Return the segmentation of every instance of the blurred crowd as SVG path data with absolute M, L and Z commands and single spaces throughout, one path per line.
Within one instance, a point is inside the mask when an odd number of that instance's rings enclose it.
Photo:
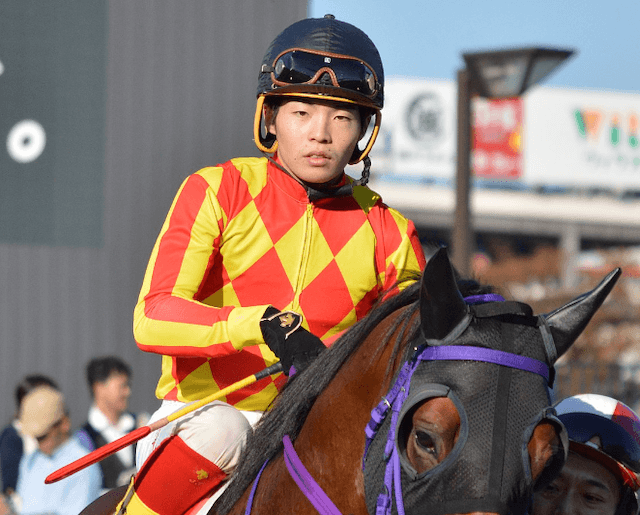
M 15 418 L 0 432 L 0 484 L 2 488 L 0 499 L 0 515 L 21 515 L 51 513 L 62 515 L 76 515 L 100 495 L 113 488 L 127 484 L 135 471 L 135 445 L 128 446 L 114 454 L 61 480 L 45 485 L 45 480 L 50 474 L 88 454 L 92 451 L 124 436 L 136 428 L 146 424 L 148 417 L 143 414 L 136 415 L 128 410 L 132 372 L 128 364 L 116 356 L 106 356 L 93 359 L 86 365 L 86 377 L 92 400 L 92 404 L 81 427 L 73 429 L 64 396 L 54 379 L 43 374 L 31 374 L 24 377 L 15 387 Z

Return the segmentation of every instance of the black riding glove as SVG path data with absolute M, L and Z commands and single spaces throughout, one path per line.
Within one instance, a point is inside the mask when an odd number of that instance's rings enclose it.
M 289 376 L 292 365 L 296 373 L 302 372 L 326 347 L 320 339 L 302 327 L 302 315 L 291 311 L 282 312 L 273 307 L 269 307 L 261 320 L 260 325 L 263 336 L 266 343 L 283 365 L 284 373 Z

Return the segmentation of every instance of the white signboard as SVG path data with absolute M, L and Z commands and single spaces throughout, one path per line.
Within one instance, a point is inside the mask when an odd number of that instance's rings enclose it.
M 640 94 L 537 87 L 525 94 L 523 147 L 524 161 L 524 182 L 530 186 L 545 185 L 583 188 L 598 187 L 621 190 L 640 190 L 640 155 L 639 136 Z
M 388 78 L 385 85 L 385 104 L 382 114 L 382 126 L 380 135 L 371 155 L 373 172 L 384 175 L 384 179 L 417 182 L 428 180 L 440 180 L 451 181 L 455 175 L 456 119 L 456 87 L 455 82 L 405 78 Z
M 640 94 L 556 88 L 536 86 L 523 96 L 522 117 L 522 130 L 515 130 L 513 135 L 522 159 L 517 173 L 502 182 L 528 187 L 562 187 L 582 189 L 601 188 L 620 191 L 640 190 Z M 382 130 L 372 152 L 372 171 L 378 179 L 405 182 L 440 182 L 453 184 L 455 178 L 457 89 L 455 81 L 391 77 L 385 86 L 385 106 L 382 112 Z M 482 125 L 483 107 L 488 103 L 477 98 L 474 102 L 476 124 Z M 500 170 L 494 170 L 478 175 L 495 182 Z M 477 151 L 473 163 L 482 173 L 482 155 Z M 493 116 L 501 113 L 499 106 L 493 106 Z M 491 167 L 496 169 L 496 162 L 490 162 Z

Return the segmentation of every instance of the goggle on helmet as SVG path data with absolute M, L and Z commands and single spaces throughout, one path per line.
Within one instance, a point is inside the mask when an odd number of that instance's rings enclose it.
M 312 18 L 299 21 L 288 27 L 273 40 L 263 59 L 259 77 L 257 93 L 258 98 L 254 122 L 254 138 L 257 146 L 262 152 L 271 153 L 277 151 L 277 141 L 270 135 L 263 135 L 263 107 L 266 98 L 276 96 L 330 100 L 369 108 L 375 112 L 375 125 L 365 149 L 361 152 L 357 151 L 349 164 L 354 164 L 364 159 L 372 147 L 378 134 L 381 120 L 380 110 L 383 105 L 384 72 L 379 54 L 374 44 L 363 31 L 350 24 L 336 20 L 331 14 L 322 18 Z
M 571 450 L 601 464 L 613 473 L 616 478 L 633 491 L 638 491 L 640 487 L 639 477 L 640 469 L 640 419 L 636 413 L 623 403 L 607 396 L 592 394 L 581 394 L 560 401 L 556 406 L 557 415 L 567 429 Z

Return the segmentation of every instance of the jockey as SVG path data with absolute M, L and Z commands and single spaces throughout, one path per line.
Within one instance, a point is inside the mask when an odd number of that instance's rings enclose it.
M 592 394 L 583 394 L 564 399 L 556 405 L 558 417 L 567 428 L 570 444 L 568 458 L 559 476 L 552 482 L 534 495 L 532 515 L 552 515 L 561 514 L 584 515 L 638 515 L 637 493 L 640 485 L 638 474 L 640 470 L 640 417 L 623 403 L 607 396 Z
M 189 175 L 179 189 L 153 249 L 134 314 L 134 336 L 140 350 L 162 355 L 162 370 L 155 395 L 163 401 L 150 423 L 280 361 L 287 375 L 292 367 L 299 372 L 343 331 L 365 316 L 384 293 L 399 291 L 398 281 L 414 278 L 424 267 L 425 259 L 414 225 L 366 187 L 370 165 L 369 152 L 377 136 L 383 102 L 384 70 L 376 47 L 360 29 L 329 16 L 295 22 L 276 37 L 266 52 L 259 73 L 254 131 L 256 145 L 266 156 L 258 158 L 237 158 Z M 137 473 L 126 496 L 128 513 L 181 513 L 215 490 L 235 468 L 248 433 L 273 400 L 287 379 L 282 374 L 267 378 L 178 419 L 140 441 L 137 447 Z M 344 173 L 346 164 L 364 163 L 362 178 L 355 180 Z M 358 144 L 371 124 L 372 129 L 361 151 Z

